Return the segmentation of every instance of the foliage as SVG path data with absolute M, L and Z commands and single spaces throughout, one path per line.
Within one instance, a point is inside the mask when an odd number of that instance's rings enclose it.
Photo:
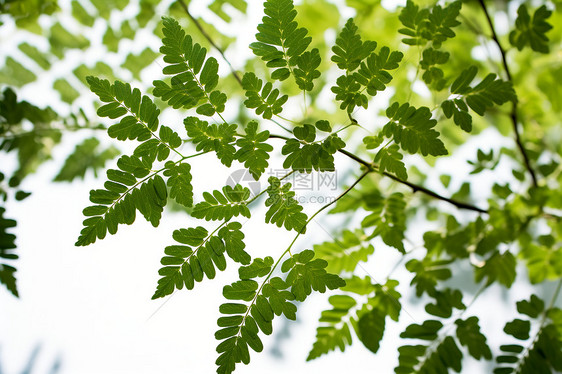
M 548 53 L 549 51 L 547 32 L 553 28 L 546 20 L 551 16 L 552 12 L 544 5 L 536 9 L 532 17 L 530 16 L 526 4 L 521 4 L 517 12 L 518 16 L 515 22 L 516 28 L 509 35 L 510 43 L 519 50 L 522 50 L 528 44 L 534 51 L 542 53 Z
M 171 198 L 191 220 L 172 234 L 174 243 L 165 247 L 153 300 L 216 277 L 232 261 L 238 264 L 238 278 L 224 286 L 218 320 L 217 373 L 232 373 L 239 363 L 250 364 L 250 351 L 264 351 L 263 335 L 272 335 L 275 316 L 295 320 L 301 303 L 314 293 L 329 293 L 307 360 L 317 359 L 337 349 L 343 351 L 355 341 L 376 355 L 390 339 L 389 323 L 414 319 L 400 334 L 396 373 L 461 373 L 471 359 L 495 366 L 495 373 L 561 371 L 562 313 L 556 305 L 562 278 L 561 176 L 559 60 L 561 12 L 541 3 L 533 13 L 522 3 L 506 34 L 498 34 L 493 23 L 507 11 L 497 2 L 412 2 L 391 12 L 377 2 L 347 1 L 357 14 L 346 21 L 321 0 L 294 6 L 293 0 L 265 0 L 263 17 L 250 48 L 256 57 L 248 61 L 240 75 L 231 65 L 223 49 L 231 40 L 190 13 L 183 0 L 171 5 L 154 32 L 162 39 L 163 76 L 151 85 L 115 77 L 111 66 L 102 61 L 85 61 L 72 72 L 102 101 L 96 112 L 111 123 L 106 132 L 114 140 L 134 144 L 107 172 L 103 188 L 93 189 L 77 245 L 85 246 L 116 233 L 120 224 L 133 224 L 138 212 L 156 228 Z M 5 89 L 0 112 L 3 150 L 18 151 L 19 167 L 2 190 L 2 196 L 26 197 L 25 190 L 12 191 L 48 152 L 42 138 L 58 142 L 62 130 L 51 133 L 50 124 L 62 117 L 17 100 L 13 92 Z M 520 317 L 505 321 L 506 345 L 492 346 L 490 325 L 471 308 L 489 289 L 500 288 L 505 292 L 525 281 L 538 293 L 548 282 L 558 282 L 549 303 L 542 294 L 516 303 Z M 44 71 L 68 50 L 91 48 L 89 39 L 68 31 L 53 15 L 48 54 L 29 41 L 18 49 Z M 240 184 L 210 186 L 196 177 L 195 158 L 211 152 L 218 168 L 245 168 L 255 181 L 266 181 L 258 193 Z M 68 159 L 56 180 L 83 177 L 88 167 L 96 173 L 115 153 L 112 147 L 100 149 L 100 141 L 86 139 Z M 335 172 L 346 187 L 314 212 L 291 177 Z M 100 21 L 105 28 L 103 42 L 108 51 L 120 51 L 122 38 L 135 39 L 134 25 L 153 27 L 154 3 L 142 1 L 136 16 L 124 15 L 121 25 Z M 248 218 L 283 229 L 293 240 L 279 256 L 277 243 L 269 243 L 258 256 L 246 243 Z M 2 208 L 0 280 L 15 294 L 13 220 L 4 217 Z M 329 207 L 338 224 L 328 231 L 333 238 L 307 248 L 296 239 L 312 231 L 310 223 Z M 113 11 L 98 0 L 90 8 L 72 1 L 73 16 L 89 30 L 100 17 L 108 20 Z M 0 75 L 11 78 L 15 87 L 33 83 L 37 70 L 9 56 Z M 125 57 L 123 67 L 136 79 L 158 54 L 149 49 Z M 74 103 L 80 92 L 72 80 L 56 77 L 54 85 L 64 102 Z M 231 18 L 221 7 L 226 3 L 243 12 L 245 1 L 216 1 L 208 5 L 223 21 Z M 30 144 L 24 131 L 8 137 L 28 121 L 37 129 L 47 123 L 48 134 L 34 135 Z M 363 276 L 360 271 L 371 271 L 375 254 L 388 270 L 385 275 Z M 437 159 L 454 156 L 455 170 L 444 170 Z M 409 316 L 411 303 L 421 303 L 426 315 Z M 227 76 L 219 67 L 219 54 L 232 70 Z M 26 27 L 44 32 L 31 14 Z M 500 56 L 483 56 L 491 42 Z M 283 165 L 286 174 L 271 175 L 273 165 Z M 161 112 L 183 119 L 180 127 Z M 121 12 L 129 2 L 120 1 L 115 12 Z M 189 18 L 188 28 L 177 19 Z M 321 22 L 332 17 L 337 24 Z M 517 48 L 506 50 L 507 41 Z M 302 15 L 317 14 L 313 20 Z
M 6 87 L 0 97 L 0 152 L 14 155 L 16 162 L 15 168 L 11 168 L 9 162 L 4 162 L 0 171 L 0 196 L 2 200 L 0 224 L 0 258 L 7 261 L 0 264 L 0 280 L 14 296 L 18 296 L 15 274 L 16 270 L 14 262 L 19 256 L 7 252 L 17 249 L 15 233 L 6 230 L 16 225 L 16 220 L 4 218 L 6 208 L 2 205 L 10 200 L 21 201 L 27 198 L 31 193 L 21 188 L 27 177 L 37 171 L 40 165 L 51 158 L 53 147 L 61 142 L 64 133 L 76 130 L 104 129 L 104 127 L 90 124 L 82 111 L 67 118 L 62 118 L 50 107 L 40 108 L 24 100 L 19 100 L 16 94 L 12 88 Z M 91 169 L 96 174 L 98 170 L 104 167 L 107 161 L 117 156 L 120 152 L 115 147 L 99 148 L 100 141 L 95 138 L 90 138 L 83 141 L 66 159 L 65 163 L 54 178 L 55 182 L 72 181 L 78 178 L 83 178 L 87 171 Z

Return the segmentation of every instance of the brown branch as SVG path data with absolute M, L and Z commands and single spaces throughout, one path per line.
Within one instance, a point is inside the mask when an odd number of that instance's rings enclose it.
M 382 172 L 381 174 L 391 179 L 412 189 L 414 193 L 419 191 L 424 194 L 439 200 L 444 201 L 455 206 L 460 209 L 475 211 L 481 213 L 488 213 L 488 211 L 473 205 L 448 198 L 424 187 L 405 180 L 403 180 L 387 172 Z M 369 172 L 379 171 L 377 166 L 344 149 L 339 149 L 338 151 L 353 160 L 367 168 Z M 279 135 L 270 134 L 269 138 L 273 138 L 287 140 L 291 138 Z
M 230 62 L 226 57 L 223 51 L 213 40 L 210 36 L 205 30 L 197 19 L 195 19 L 189 11 L 188 7 L 183 0 L 179 0 L 177 1 L 184 10 L 189 18 L 194 23 L 201 33 L 207 40 L 211 45 L 214 48 L 219 52 L 223 59 L 228 65 L 235 79 L 236 79 L 240 86 L 242 86 L 242 81 L 238 73 L 233 67 Z
M 512 107 L 510 118 L 512 122 L 512 126 L 514 130 L 516 143 L 523 157 L 526 168 L 531 176 L 534 187 L 538 186 L 538 183 L 536 175 L 531 165 L 530 160 L 524 147 L 521 138 L 518 125 L 517 101 L 514 101 Z M 512 76 L 506 58 L 506 52 L 502 46 L 498 38 L 491 18 L 485 5 L 484 0 L 479 0 L 479 3 L 485 15 L 491 31 L 491 37 L 499 49 L 501 56 L 504 69 L 506 73 L 507 79 L 513 83 Z

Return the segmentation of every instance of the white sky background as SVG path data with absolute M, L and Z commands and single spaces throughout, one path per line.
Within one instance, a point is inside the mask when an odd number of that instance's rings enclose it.
M 6 215 L 19 221 L 16 231 L 19 259 L 16 265 L 20 300 L 13 297 L 0 286 L 0 366 L 3 374 L 20 373 L 36 344 L 42 344 L 34 373 L 47 373 L 58 356 L 63 364 L 59 373 L 215 373 L 216 323 L 219 305 L 223 302 L 222 286 L 235 280 L 237 266 L 230 261 L 226 272 L 216 274 L 217 278 L 197 283 L 193 291 L 181 290 L 166 299 L 150 300 L 156 285 L 164 246 L 172 243 L 171 234 L 174 229 L 196 225 L 214 228 L 217 224 L 193 220 L 186 215 L 169 213 L 164 215 L 159 228 L 154 228 L 139 216 L 133 226 L 120 226 L 118 233 L 87 247 L 76 248 L 74 243 L 82 226 L 82 209 L 88 205 L 88 190 L 101 186 L 103 181 L 89 174 L 85 181 L 77 181 L 70 184 L 52 184 L 51 180 L 83 134 L 66 135 L 62 145 L 55 149 L 54 159 L 24 181 L 23 189 L 33 191 L 32 196 L 22 202 L 8 204 Z M 251 354 L 251 365 L 238 364 L 236 373 L 338 372 L 371 373 L 391 373 L 397 361 L 396 337 L 407 324 L 424 321 L 423 305 L 404 304 L 400 325 L 388 322 L 382 348 L 375 357 L 357 341 L 344 353 L 335 352 L 309 363 L 304 362 L 314 340 L 319 314 L 327 305 L 327 295 L 313 294 L 299 309 L 297 323 L 275 318 L 273 337 L 264 337 L 264 352 Z M 279 256 L 294 237 L 282 229 L 261 223 L 264 209 L 252 211 L 254 218 L 244 225 L 247 249 L 253 257 Z M 496 347 L 501 341 L 503 324 L 514 312 L 496 300 L 504 296 L 499 288 L 493 288 L 481 297 L 465 316 L 479 314 L 486 317 L 481 326 L 490 338 L 489 344 Z M 220 188 L 225 183 L 228 173 L 211 154 L 192 161 L 196 199 L 205 190 Z M 474 158 L 475 150 L 484 138 L 497 140 L 490 147 L 500 149 L 500 138 L 490 129 L 461 148 L 459 157 L 440 160 L 436 167 L 465 176 L 469 170 L 463 158 Z M 320 226 L 331 232 L 341 229 L 339 217 L 320 215 L 309 227 L 308 234 L 297 241 L 293 250 L 299 251 L 331 238 Z M 364 272 L 376 280 L 383 280 L 397 259 L 395 252 L 375 241 L 375 256 L 358 273 Z M 261 7 L 254 6 L 257 1 L 249 1 L 249 22 L 239 18 L 238 33 L 237 47 L 242 48 L 252 41 L 255 28 L 261 16 Z M 39 90 L 26 91 L 21 98 L 40 104 L 55 104 Z M 529 296 L 530 289 L 526 284 L 513 286 L 514 300 Z M 399 290 L 403 295 L 412 293 L 408 286 L 409 277 L 399 270 L 396 275 L 402 282 Z M 489 174 L 484 173 L 475 186 L 477 191 L 487 191 L 491 185 Z M 160 67 L 156 64 L 142 75 L 147 83 L 160 76 Z M 435 175 L 428 178 L 428 186 L 447 194 Z M 337 157 L 337 166 L 341 170 L 354 166 L 346 158 Z M 353 181 L 353 176 L 339 174 L 340 188 Z M 305 210 L 309 215 L 321 207 L 317 204 L 306 204 Z M 270 352 L 275 345 L 283 353 L 283 358 L 274 357 Z M 228 51 L 236 66 L 236 58 L 247 51 Z M 282 329 L 289 325 L 290 337 L 285 337 Z M 461 181 L 454 176 L 452 188 L 458 187 Z M 468 361 L 464 369 L 467 373 L 475 361 Z M 282 164 L 277 157 L 271 164 L 275 168 Z M 129 46 L 140 51 L 145 45 Z M 2 164 L 12 161 L 3 156 Z

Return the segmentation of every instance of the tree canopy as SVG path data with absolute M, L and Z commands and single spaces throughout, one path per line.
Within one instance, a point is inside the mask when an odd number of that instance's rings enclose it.
M 313 360 L 356 343 L 376 355 L 384 344 L 391 344 L 388 326 L 404 321 L 411 306 L 422 303 L 424 309 L 397 336 L 395 373 L 465 373 L 469 359 L 496 373 L 549 373 L 562 371 L 562 313 L 559 296 L 562 285 L 561 86 L 562 3 L 557 2 L 411 1 L 391 9 L 375 1 L 346 1 L 353 18 L 343 18 L 338 6 L 323 0 L 266 0 L 245 60 L 230 60 L 242 46 L 223 27 L 246 13 L 248 4 L 242 0 L 212 1 L 205 10 L 216 25 L 192 14 L 197 2 L 118 1 L 113 9 L 105 1 L 73 1 L 69 4 L 29 1 L 0 3 L 4 26 L 40 36 L 48 43 L 17 42 L 5 57 L 0 106 L 0 151 L 17 153 L 16 171 L 0 173 L 0 194 L 6 199 L 24 200 L 30 193 L 19 189 L 22 180 L 51 155 L 52 147 L 71 131 L 87 133 L 53 179 L 57 182 L 72 181 L 93 172 L 102 179 L 91 191 L 76 246 L 90 246 L 142 218 L 157 228 L 168 208 L 186 216 L 186 225 L 173 231 L 170 243 L 164 243 L 153 300 L 194 289 L 232 266 L 238 270 L 234 281 L 214 286 L 223 299 L 217 314 L 217 373 L 231 373 L 264 349 L 263 336 L 273 334 L 277 319 L 297 320 L 300 307 L 312 294 L 325 293 L 329 307 L 321 313 L 307 360 Z M 512 294 L 518 281 L 529 285 L 533 291 L 513 305 L 519 315 L 492 330 L 482 328 L 487 315 L 473 313 L 471 306 L 493 288 Z M 0 206 L 0 282 L 17 297 L 15 220 Z M 210 154 L 215 157 L 209 167 L 231 173 L 242 168 L 265 188 L 257 191 L 242 180 L 213 187 L 194 177 L 191 170 Z M 337 194 L 317 207 L 299 191 L 296 176 L 338 176 Z M 259 250 L 246 245 L 248 237 L 261 235 L 243 227 L 250 219 L 273 225 L 284 232 L 290 244 L 284 247 L 261 238 L 265 247 Z M 29 87 L 44 87 L 43 74 L 61 99 L 47 107 L 17 97 Z M 397 260 L 385 273 L 370 274 L 374 255 Z M 314 220 L 332 239 L 319 244 L 307 239 Z M 145 81 L 145 71 L 160 68 L 159 80 Z M 324 229 L 321 217 L 328 214 L 339 224 Z M 84 36 L 95 29 L 104 30 L 101 41 Z M 105 53 L 91 58 L 96 47 Z

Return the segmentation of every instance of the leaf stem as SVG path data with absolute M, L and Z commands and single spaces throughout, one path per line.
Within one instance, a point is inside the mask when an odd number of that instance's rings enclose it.
M 519 358 L 515 366 L 515 373 L 520 373 L 521 366 L 525 358 L 529 352 L 534 346 L 537 342 L 540 335 L 545 325 L 547 319 L 547 315 L 549 311 L 553 308 L 561 290 L 562 286 L 562 279 L 560 279 L 553 294 L 552 298 L 547 308 L 546 307 L 542 313 L 538 331 L 537 331 L 531 344 L 526 347 L 524 352 Z
M 161 168 L 148 175 L 139 181 L 129 188 L 114 201 L 108 209 L 107 212 L 111 209 L 122 199 L 138 186 L 154 176 L 159 173 L 165 170 L 166 168 L 165 166 Z M 174 166 L 181 162 L 187 159 L 195 157 L 210 152 L 208 151 L 204 151 L 198 153 L 187 156 L 182 156 L 182 158 L 175 162 L 174 161 Z M 108 213 L 106 212 L 104 215 Z
M 335 199 L 322 207 L 313 214 L 306 222 L 301 229 L 296 235 L 288 247 L 281 255 L 277 260 L 269 272 L 257 291 L 252 301 L 251 301 L 240 325 L 240 328 L 237 335 L 237 339 L 240 335 L 241 331 L 241 326 L 243 326 L 247 317 L 250 312 L 251 308 L 255 303 L 257 298 L 260 294 L 263 288 L 268 281 L 279 264 L 288 252 L 290 255 L 290 250 L 298 238 L 304 231 L 310 221 L 315 218 L 318 214 L 336 202 L 352 190 L 370 171 L 367 170 L 350 186 L 344 191 Z M 287 176 L 292 173 L 291 171 Z
M 525 166 L 531 177 L 534 186 L 537 187 L 538 183 L 535 172 L 531 165 L 527 152 L 524 147 L 521 138 L 518 125 L 517 101 L 513 101 L 512 108 L 510 115 L 510 117 L 515 136 L 515 140 L 521 154 L 522 154 Z M 486 6 L 483 0 L 478 0 L 479 3 L 484 13 L 491 32 L 491 37 L 497 46 L 501 54 L 502 62 L 508 81 L 513 82 L 512 76 L 507 62 L 505 49 L 502 46 L 495 31 L 494 25 Z
M 292 135 L 292 131 L 286 127 L 281 124 L 277 121 L 273 119 L 270 119 L 270 121 L 271 121 L 278 126 L 287 132 L 291 133 Z

